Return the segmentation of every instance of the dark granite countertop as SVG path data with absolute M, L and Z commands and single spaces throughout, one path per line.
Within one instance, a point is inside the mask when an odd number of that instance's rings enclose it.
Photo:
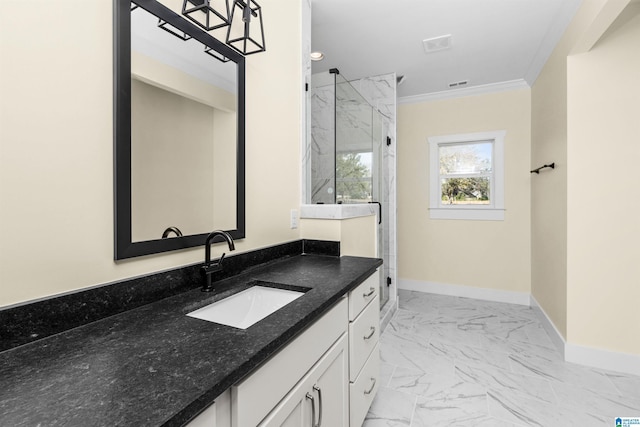
M 203 293 L 196 289 L 0 353 L 0 426 L 182 426 L 211 404 L 220 394 L 258 367 L 368 276 L 381 264 L 381 259 L 300 255 L 218 282 L 215 295 Z M 248 283 L 258 280 L 308 288 L 304 295 L 268 317 L 244 330 L 192 318 L 184 314 L 245 289 Z

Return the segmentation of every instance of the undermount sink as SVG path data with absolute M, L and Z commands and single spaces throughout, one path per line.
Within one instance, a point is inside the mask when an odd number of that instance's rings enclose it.
M 192 312 L 188 313 L 187 316 L 238 328 L 245 329 L 283 307 L 298 298 L 304 294 L 303 292 L 256 285 L 224 299 L 208 305 Z

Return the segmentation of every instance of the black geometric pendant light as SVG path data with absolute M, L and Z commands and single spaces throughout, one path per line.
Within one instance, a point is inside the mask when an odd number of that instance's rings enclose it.
M 252 54 L 265 51 L 265 45 L 262 15 L 262 11 L 260 6 L 255 0 L 234 0 L 234 2 L 227 34 L 226 43 L 230 46 L 244 55 Z
M 265 51 L 265 44 L 261 6 L 254 0 L 183 0 L 182 14 L 191 21 L 207 31 L 217 30 L 226 27 L 227 31 L 225 43 L 243 55 L 248 55 Z M 206 52 L 224 61 L 229 59 L 220 58 L 211 52 Z M 234 3 L 230 8 L 230 1 Z
M 189 19 L 204 29 L 209 31 L 228 26 L 230 23 L 230 15 L 229 0 L 183 0 L 182 14 Z

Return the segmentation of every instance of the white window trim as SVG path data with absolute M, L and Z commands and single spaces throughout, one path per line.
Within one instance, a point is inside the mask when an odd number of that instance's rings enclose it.
M 506 134 L 506 130 L 496 131 L 428 137 L 430 148 L 430 171 L 429 175 L 430 181 L 430 219 L 472 220 L 504 220 L 504 139 Z M 440 144 L 485 141 L 492 140 L 494 144 L 493 157 L 493 192 L 491 196 L 492 206 L 464 205 L 442 205 L 440 197 L 441 193 L 439 178 L 439 154 L 438 149 Z

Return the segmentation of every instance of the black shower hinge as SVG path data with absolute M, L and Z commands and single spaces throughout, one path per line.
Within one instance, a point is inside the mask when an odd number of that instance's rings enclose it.
M 390 146 L 391 144 L 391 138 L 388 136 L 387 135 L 386 142 L 387 146 Z
M 392 284 L 392 280 L 391 277 L 387 277 L 386 282 L 387 282 L 387 286 L 389 286 Z
M 308 92 L 309 90 L 309 84 L 307 83 L 305 83 L 305 92 Z

